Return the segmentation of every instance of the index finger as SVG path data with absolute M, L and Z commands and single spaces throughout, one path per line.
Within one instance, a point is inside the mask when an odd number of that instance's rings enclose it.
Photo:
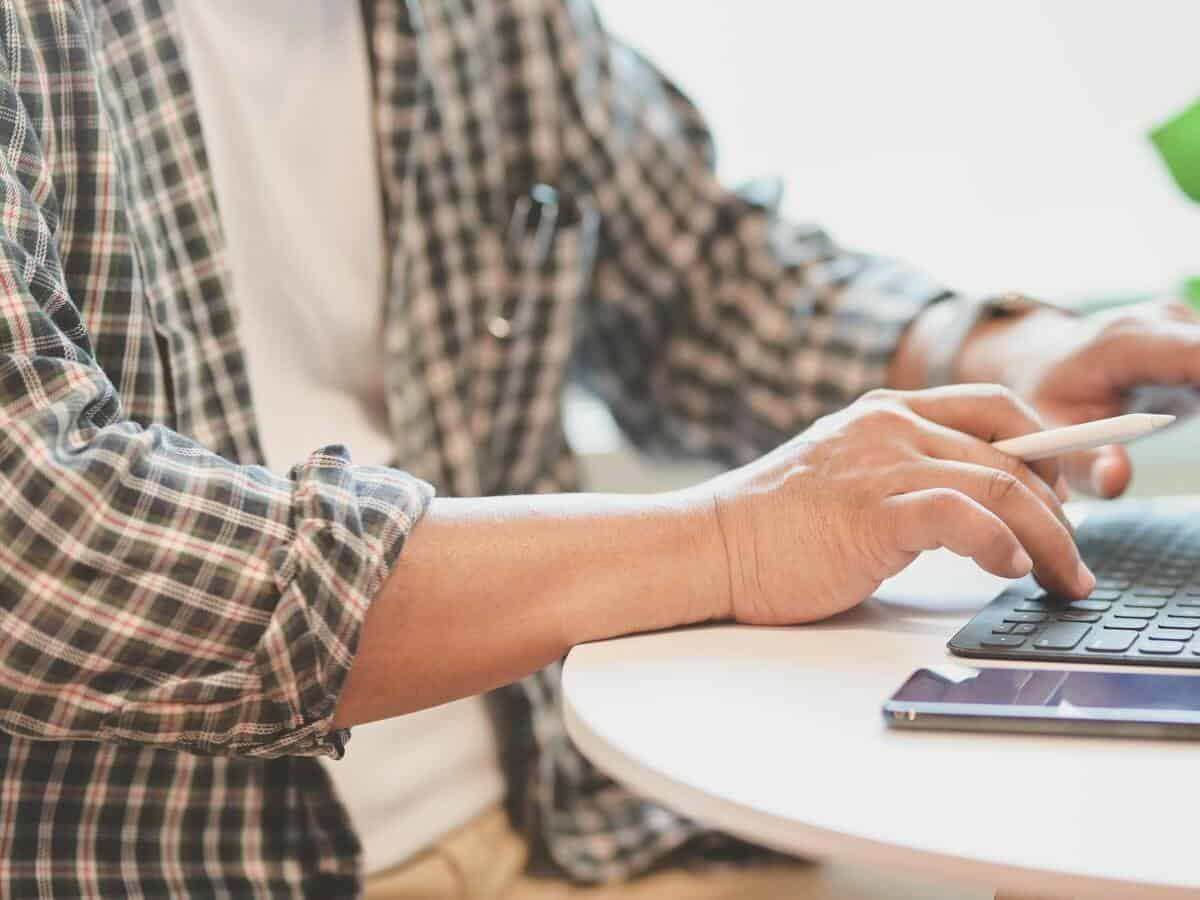
M 974 384 L 970 385 L 954 385 L 907 393 L 905 398 L 911 410 L 924 418 L 989 443 L 1012 437 L 1017 437 L 1043 430 L 1048 426 L 1033 407 L 1009 390 L 999 385 Z M 1049 485 L 1058 490 L 1061 469 L 1057 457 L 1026 463 Z

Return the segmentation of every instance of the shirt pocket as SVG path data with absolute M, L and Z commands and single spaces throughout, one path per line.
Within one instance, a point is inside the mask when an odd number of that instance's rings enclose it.
M 569 373 L 578 305 L 591 286 L 601 222 L 592 205 L 546 184 L 539 184 L 513 198 L 508 224 L 494 230 L 489 239 L 498 243 L 503 275 L 484 305 L 476 370 L 475 433 L 487 450 L 483 482 L 493 490 L 526 490 L 564 450 L 561 422 L 561 397 Z
M 495 298 L 487 312 L 485 328 L 496 340 L 518 339 L 535 335 L 566 308 L 573 307 L 590 283 L 598 239 L 599 219 L 590 203 L 570 196 L 547 184 L 538 184 L 513 200 L 511 215 L 503 233 L 497 235 L 503 246 L 505 288 Z

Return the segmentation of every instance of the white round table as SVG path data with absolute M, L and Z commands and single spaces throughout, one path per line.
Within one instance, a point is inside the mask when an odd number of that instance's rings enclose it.
M 567 658 L 563 678 L 567 730 L 583 752 L 615 779 L 701 822 L 775 849 L 991 886 L 1005 892 L 1069 897 L 1194 898 L 1200 895 L 1200 747 L 1183 741 L 893 731 L 884 726 L 879 707 L 914 668 L 935 665 L 1008 665 L 1002 662 L 957 660 L 945 648 L 946 641 L 1002 583 L 949 553 L 928 554 L 866 604 L 831 621 L 797 628 L 705 627 L 643 635 L 579 646 Z

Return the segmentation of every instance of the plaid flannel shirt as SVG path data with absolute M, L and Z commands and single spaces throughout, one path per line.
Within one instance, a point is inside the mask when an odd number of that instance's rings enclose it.
M 358 467 L 343 447 L 316 448 L 283 479 L 264 470 L 237 326 L 239 305 L 254 302 L 231 285 L 202 135 L 170 0 L 2 0 L 4 40 L 0 102 L 0 896 L 335 897 L 358 892 L 357 842 L 314 756 L 342 754 L 345 736 L 329 725 L 367 607 L 433 492 L 467 495 L 570 490 L 577 482 L 560 415 L 561 393 L 573 370 L 586 370 L 640 446 L 743 462 L 880 382 L 902 327 L 944 290 L 897 265 L 842 250 L 818 229 L 783 224 L 765 201 L 725 191 L 713 176 L 707 132 L 693 107 L 647 63 L 606 36 L 587 3 L 566 0 L 367 0 L 363 7 L 371 52 L 390 275 L 385 324 L 390 423 L 400 470 Z M 561 720 L 555 667 L 507 690 L 513 783 L 552 857 L 575 878 L 601 880 L 632 875 L 697 834 L 697 827 L 632 795 L 599 774 L 570 747 Z M 513 210 L 538 182 L 560 191 L 560 226 L 548 247 L 507 233 Z

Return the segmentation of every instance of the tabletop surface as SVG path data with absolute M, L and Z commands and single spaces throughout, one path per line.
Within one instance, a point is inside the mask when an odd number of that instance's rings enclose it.
M 915 668 L 937 664 L 1011 665 L 1000 661 L 961 661 L 946 652 L 945 642 L 1003 583 L 960 558 L 940 552 L 926 555 L 864 605 L 831 621 L 797 628 L 703 627 L 630 637 L 576 647 L 567 659 L 563 679 L 568 730 L 583 752 L 603 769 L 630 786 L 698 820 L 778 849 L 916 872 L 1019 891 L 1102 897 L 1194 897 L 1200 886 L 1200 851 L 1195 823 L 1200 813 L 1200 746 L 1189 741 L 892 731 L 882 723 L 880 705 Z

